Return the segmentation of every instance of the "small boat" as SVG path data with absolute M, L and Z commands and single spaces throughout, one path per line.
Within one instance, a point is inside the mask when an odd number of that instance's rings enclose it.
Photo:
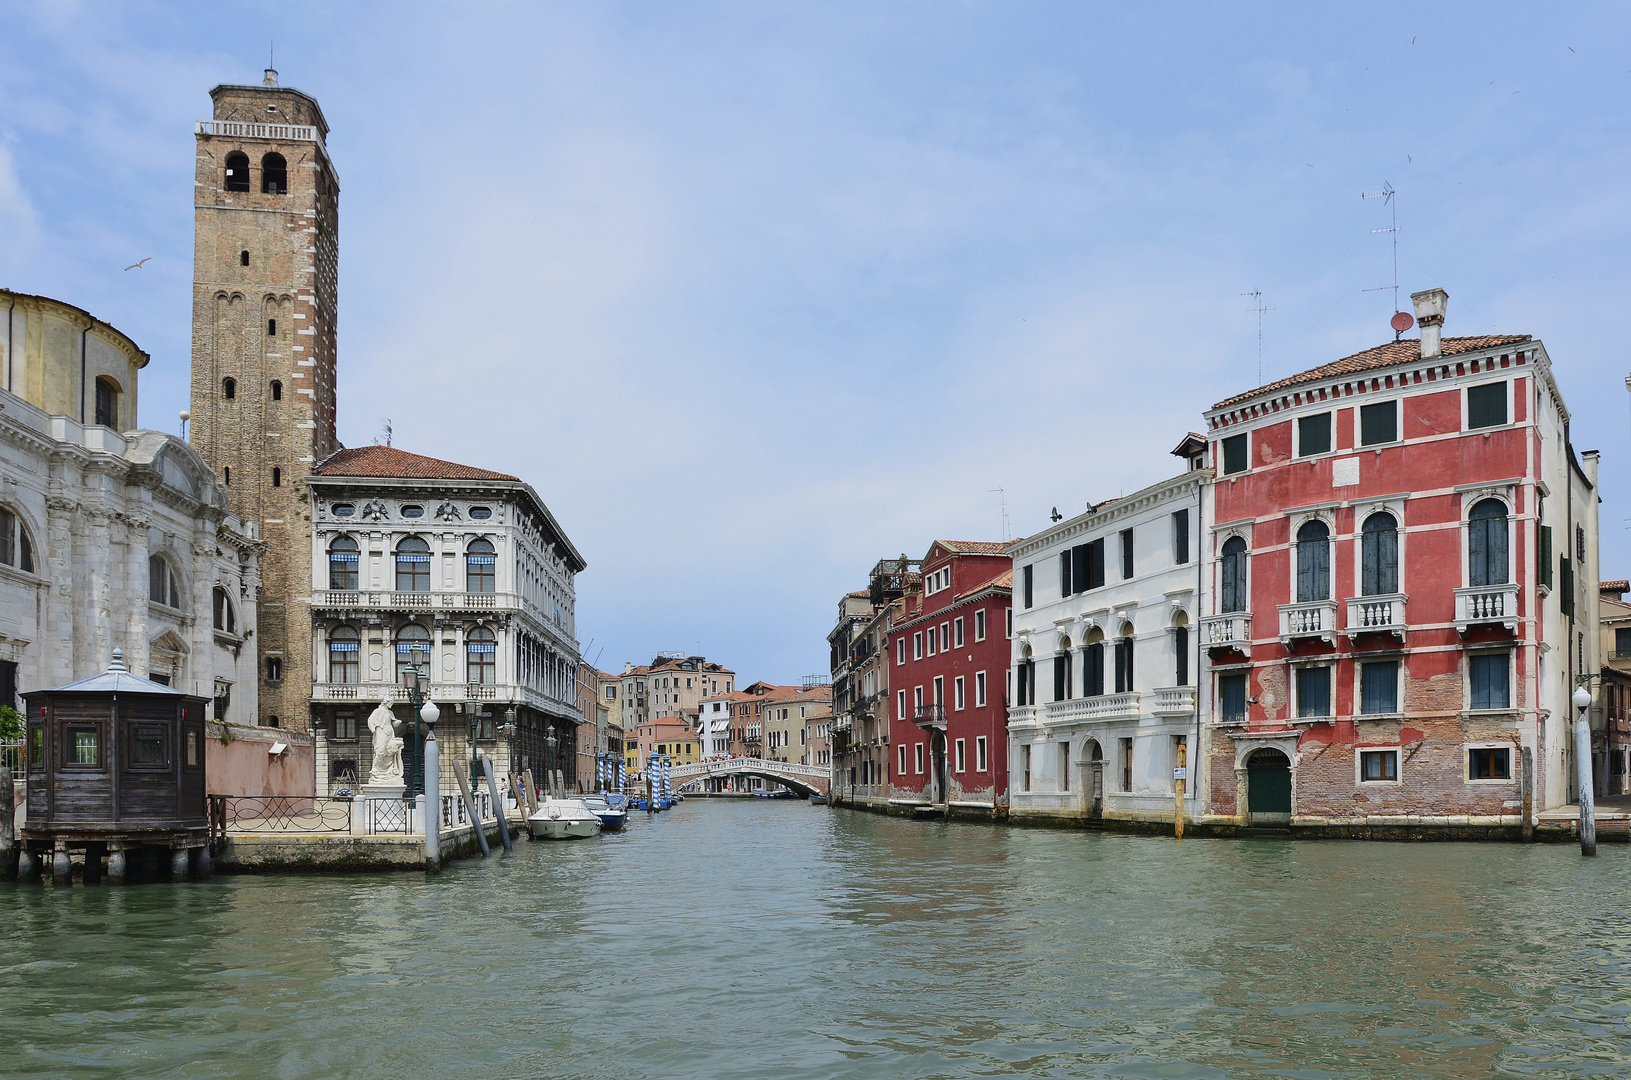
M 600 819 L 602 831 L 619 831 L 624 828 L 628 814 L 626 809 L 613 806 L 607 796 L 595 794 L 585 795 L 581 801 Z
M 591 837 L 598 834 L 602 827 L 600 817 L 581 799 L 546 799 L 539 807 L 537 811 L 528 818 L 529 831 L 534 839 L 565 839 Z
M 827 805 L 830 801 L 827 795 L 816 794 L 812 794 L 809 798 L 812 805 Z

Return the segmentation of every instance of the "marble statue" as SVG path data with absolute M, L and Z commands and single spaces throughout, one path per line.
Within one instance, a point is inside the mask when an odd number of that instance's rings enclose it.
M 367 726 L 372 736 L 373 757 L 369 781 L 371 785 L 403 782 L 404 769 L 402 759 L 403 739 L 393 733 L 401 725 L 386 702 L 382 700 L 378 706 L 368 717 Z

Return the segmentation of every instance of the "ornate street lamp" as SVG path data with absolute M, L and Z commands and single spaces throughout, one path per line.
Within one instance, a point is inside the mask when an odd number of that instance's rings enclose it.
M 508 758 L 507 763 L 507 772 L 512 781 L 519 781 L 520 771 L 516 766 L 515 740 L 517 711 L 512 704 L 504 711 L 505 721 L 501 728 L 501 732 L 506 737 Z M 511 792 L 516 797 L 518 805 L 524 812 L 525 802 L 521 799 L 519 789 Z
M 554 732 L 552 721 L 546 727 L 546 735 L 544 740 L 546 751 L 546 767 L 547 787 L 552 791 L 552 796 L 557 798 L 562 797 L 563 793 L 554 790 L 554 760 L 557 738 Z
M 1571 700 L 1578 712 L 1575 728 L 1575 750 L 1579 807 L 1579 832 L 1582 854 L 1593 857 L 1596 853 L 1593 776 L 1590 733 L 1587 711 L 1592 702 L 1592 694 L 1584 684 L 1576 688 Z
M 481 781 L 481 776 L 477 743 L 479 726 L 479 702 L 472 698 L 466 701 L 466 711 L 469 717 L 470 727 L 471 756 L 470 769 L 470 782 L 473 791 L 477 789 Z
M 412 680 L 409 686 L 411 705 L 414 717 L 414 739 L 413 744 L 414 762 L 409 795 L 424 794 L 423 740 L 420 732 L 421 713 L 426 706 L 434 711 L 435 707 L 424 699 L 421 666 L 427 663 L 428 653 L 422 644 L 414 642 L 409 651 Z
M 435 743 L 434 726 L 440 715 L 440 710 L 434 702 L 427 700 L 416 712 L 416 717 L 425 723 L 425 733 L 421 756 L 416 759 L 416 769 L 418 773 L 418 791 L 413 794 L 427 794 L 429 806 L 426 813 L 435 815 L 440 813 L 440 792 L 425 792 L 424 757 L 423 746 Z

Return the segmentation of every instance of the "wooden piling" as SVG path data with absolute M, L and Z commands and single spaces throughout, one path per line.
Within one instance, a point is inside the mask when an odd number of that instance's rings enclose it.
M 1187 777 L 1187 743 L 1179 742 L 1177 746 L 1175 776 L 1175 839 L 1182 841 L 1184 826 L 1184 801 Z
M 455 767 L 452 771 L 456 779 L 476 836 L 483 858 L 490 857 L 490 849 L 479 814 L 479 810 L 474 800 L 469 783 L 462 769 Z
M 1533 752 L 1531 748 L 1525 747 L 1521 749 L 1521 837 L 1526 842 L 1533 842 L 1534 834 L 1533 811 L 1534 783 L 1534 773 Z
M 17 875 L 18 848 L 15 832 L 15 802 L 13 773 L 9 767 L 0 766 L 0 880 L 14 880 Z

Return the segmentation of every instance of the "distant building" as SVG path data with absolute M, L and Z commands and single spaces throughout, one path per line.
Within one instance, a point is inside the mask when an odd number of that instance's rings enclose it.
M 649 665 L 627 663 L 620 677 L 624 730 L 631 730 L 650 719 L 660 717 L 685 717 L 695 721 L 701 698 L 733 691 L 735 680 L 735 672 L 701 656 L 684 656 L 677 654 L 658 654 Z
M 824 685 L 807 689 L 786 687 L 767 692 L 756 705 L 760 712 L 763 734 L 762 759 L 807 764 L 809 732 L 806 725 L 811 717 L 831 714 L 831 687 Z
M 1631 604 L 1625 600 L 1625 594 L 1631 590 L 1631 581 L 1619 580 L 1600 582 L 1598 603 L 1602 627 L 1600 687 L 1595 696 L 1592 721 L 1594 753 L 1601 755 L 1594 773 L 1597 795 L 1617 795 L 1631 793 Z

